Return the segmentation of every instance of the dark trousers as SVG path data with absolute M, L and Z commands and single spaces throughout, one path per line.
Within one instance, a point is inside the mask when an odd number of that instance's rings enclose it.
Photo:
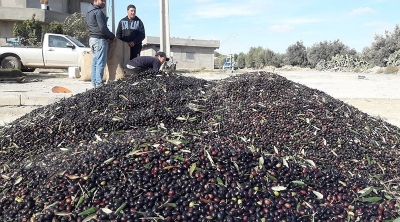
M 130 59 L 131 61 L 134 57 L 135 58 L 140 55 L 140 53 L 142 49 L 142 45 L 140 44 L 136 45 L 134 45 L 134 46 L 130 48 Z

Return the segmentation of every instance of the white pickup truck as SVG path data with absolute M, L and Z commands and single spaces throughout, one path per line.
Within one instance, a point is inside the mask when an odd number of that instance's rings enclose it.
M 10 69 L 15 69 L 46 68 L 57 68 L 80 67 L 81 58 L 84 52 L 90 52 L 90 48 L 86 47 L 80 42 L 74 38 L 67 35 L 46 33 L 43 38 L 42 43 L 42 47 L 18 46 L 0 46 L 0 64 L 1 68 Z

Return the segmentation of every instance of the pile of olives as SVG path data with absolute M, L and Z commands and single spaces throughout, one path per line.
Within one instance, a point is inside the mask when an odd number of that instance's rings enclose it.
M 6 126 L 0 128 L 0 188 L 0 216 L 3 221 L 288 221 L 385 221 L 400 218 L 400 171 L 400 129 L 381 120 L 370 116 L 322 92 L 288 80 L 276 74 L 267 72 L 251 72 L 215 81 L 211 81 L 170 73 L 147 71 L 139 75 L 116 81 L 35 110 Z

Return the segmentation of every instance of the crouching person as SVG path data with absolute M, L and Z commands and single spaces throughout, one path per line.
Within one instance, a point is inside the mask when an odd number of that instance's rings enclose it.
M 170 60 L 169 59 L 164 52 L 157 52 L 155 56 L 140 56 L 130 60 L 126 66 L 125 73 L 128 76 L 137 75 L 141 72 L 152 69 L 152 70 L 156 71 L 160 70 L 160 68 L 165 62 Z

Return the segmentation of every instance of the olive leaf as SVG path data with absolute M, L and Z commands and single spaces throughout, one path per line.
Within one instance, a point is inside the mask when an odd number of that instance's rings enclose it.
M 97 211 L 98 208 L 96 207 L 92 207 L 88 209 L 78 214 L 78 215 L 82 216 L 87 215 L 89 215 Z
M 112 162 L 112 161 L 116 158 L 112 157 L 103 162 L 104 164 Z
M 271 188 L 273 191 L 280 191 L 288 189 L 287 188 L 283 186 L 275 186 Z
M 121 94 L 120 93 L 119 97 L 127 101 L 129 101 L 127 97 Z
M 314 167 L 317 165 L 314 163 L 315 162 L 309 159 L 304 160 L 312 166 Z
M 193 173 L 196 168 L 196 163 L 192 163 L 189 170 L 189 174 L 191 177 Z
M 174 203 L 165 203 L 163 204 L 159 207 L 171 207 L 175 208 L 177 205 Z
M 315 191 L 314 190 L 312 191 L 317 197 L 317 199 L 322 199 L 323 198 L 323 194 L 319 193 L 321 192 Z
M 272 180 L 275 181 L 277 181 L 277 178 L 269 174 L 267 174 L 267 177 Z
M 88 222 L 92 220 L 96 220 L 97 219 L 97 215 L 96 214 L 92 214 L 88 216 L 81 221 L 84 222 Z
M 217 183 L 220 185 L 224 186 L 224 184 L 221 178 L 217 177 Z
M 372 192 L 373 191 L 373 187 L 368 187 L 364 189 L 363 189 L 357 192 L 361 194 L 360 197 L 362 197 L 366 196 Z
M 117 214 L 122 210 L 125 208 L 126 204 L 126 202 L 125 202 L 119 207 L 118 208 L 115 212 L 115 214 Z
M 111 214 L 113 211 L 108 208 L 101 208 L 102 211 L 107 214 Z
M 83 195 L 82 195 L 78 201 L 77 205 L 76 206 L 77 209 L 83 202 L 86 198 L 87 198 L 89 197 L 85 194 Z
M 259 159 L 259 167 L 261 170 L 264 164 L 264 158 L 261 156 Z
M 378 202 L 383 199 L 380 197 L 370 197 L 368 198 L 364 198 L 359 201 L 364 202 L 370 202 L 370 203 L 374 202 Z
M 23 177 L 21 176 L 20 175 L 14 183 L 14 185 L 16 185 L 20 183 L 22 181 Z
M 72 214 L 73 213 L 67 212 L 55 212 L 54 214 L 57 216 L 68 216 Z
M 291 182 L 297 185 L 304 185 L 306 184 L 302 181 L 298 181 L 296 180 Z

